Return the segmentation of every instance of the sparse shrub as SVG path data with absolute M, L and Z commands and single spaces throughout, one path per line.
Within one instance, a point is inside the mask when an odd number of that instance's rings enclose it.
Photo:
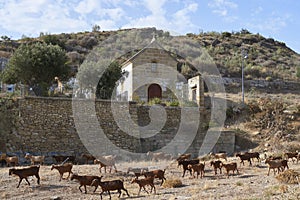
M 294 184 L 300 184 L 300 174 L 297 172 L 293 170 L 290 169 L 285 171 L 280 173 L 280 174 L 276 176 L 276 179 L 283 183 Z
M 246 75 L 250 74 L 255 77 L 261 77 L 262 73 L 261 69 L 262 70 L 261 66 L 257 66 L 247 65 L 245 68 L 245 74 L 248 74 Z
M 163 183 L 163 187 L 166 188 L 173 188 L 182 187 L 183 185 L 181 180 L 179 179 L 168 179 Z
M 296 75 L 299 79 L 300 77 L 300 67 L 299 65 L 296 69 Z
M 247 74 L 245 77 L 245 79 L 250 80 L 254 79 L 253 78 L 251 74 Z
M 272 81 L 272 77 L 268 76 L 264 79 L 267 81 Z
M 232 118 L 234 115 L 233 107 L 231 106 L 229 106 L 226 110 L 226 118 Z
M 148 102 L 149 105 L 160 104 L 162 103 L 162 100 L 159 98 L 156 97 L 152 99 Z
M 83 37 L 80 41 L 80 45 L 85 48 L 90 49 L 91 49 L 95 46 L 96 46 L 98 42 L 96 38 L 94 37 L 87 36 Z
M 246 29 L 241 29 L 240 34 L 251 34 L 251 32 Z
M 227 32 L 222 32 L 222 36 L 223 38 L 227 37 L 231 37 L 231 33 Z
M 207 190 L 214 189 L 218 187 L 218 184 L 216 183 L 205 183 L 203 187 L 203 190 Z
M 178 107 L 179 106 L 179 102 L 177 101 L 170 101 L 172 102 L 167 102 L 166 104 L 167 106 L 171 106 Z
M 235 185 L 239 186 L 243 186 L 243 183 L 239 181 L 235 183 L 237 184 Z
M 197 107 L 198 105 L 196 102 L 192 101 L 184 101 L 183 103 L 182 101 L 182 106 L 187 107 Z
M 136 102 L 140 102 L 140 97 L 135 93 L 133 93 L 132 98 L 132 100 Z

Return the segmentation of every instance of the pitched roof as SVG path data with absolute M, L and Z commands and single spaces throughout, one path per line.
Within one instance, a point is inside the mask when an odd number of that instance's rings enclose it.
M 160 49 L 168 53 L 172 58 L 178 62 L 174 57 L 170 55 L 169 51 L 168 51 L 158 43 L 155 37 L 153 37 L 150 43 L 146 46 L 131 57 L 124 62 L 123 62 L 121 66 L 123 66 L 129 62 L 133 60 L 139 55 L 145 51 L 147 49 L 153 48 L 154 49 Z

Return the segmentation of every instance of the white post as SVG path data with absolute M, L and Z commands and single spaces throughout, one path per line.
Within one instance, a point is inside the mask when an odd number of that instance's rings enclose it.
M 247 57 L 247 53 L 243 48 L 242 50 L 242 103 L 244 106 L 244 59 L 248 58 Z

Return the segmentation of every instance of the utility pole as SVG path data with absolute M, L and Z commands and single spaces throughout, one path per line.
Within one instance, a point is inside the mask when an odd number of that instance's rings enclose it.
M 242 102 L 243 106 L 245 104 L 244 97 L 244 60 L 247 59 L 248 56 L 246 50 L 245 52 L 244 48 L 242 48 L 242 53 L 241 51 L 242 55 Z

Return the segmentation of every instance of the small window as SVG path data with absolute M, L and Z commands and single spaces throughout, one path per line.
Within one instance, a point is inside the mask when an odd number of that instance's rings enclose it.
M 193 89 L 192 90 L 192 101 L 196 101 L 197 99 L 196 100 L 197 96 L 196 93 L 197 95 L 196 91 L 197 92 L 196 88 L 195 88 Z
M 157 63 L 156 62 L 152 62 L 151 65 L 151 71 L 153 72 L 157 72 Z

